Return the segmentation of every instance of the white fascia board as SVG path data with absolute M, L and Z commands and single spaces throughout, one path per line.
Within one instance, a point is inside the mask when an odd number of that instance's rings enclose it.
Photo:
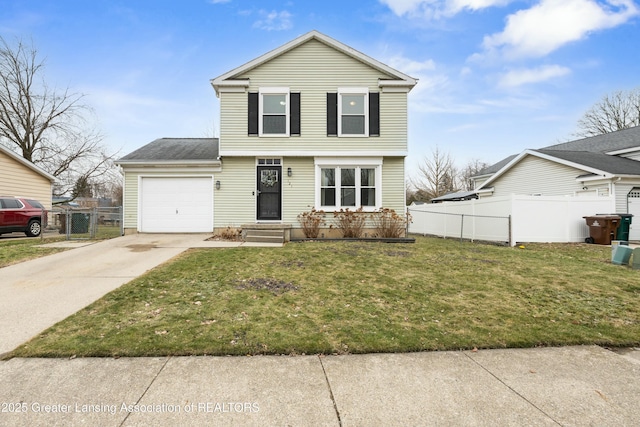
M 123 168 L 123 173 L 153 174 L 153 177 L 159 173 L 165 173 L 169 175 L 178 174 L 189 174 L 214 173 L 221 172 L 223 168 L 219 167 L 197 167 L 158 167 L 154 168 L 146 167 L 137 167 Z
M 633 147 L 615 151 L 607 152 L 605 154 L 617 156 L 619 156 L 623 154 L 627 154 L 635 152 L 640 152 L 640 146 L 636 146 L 638 147 Z
M 133 171 L 134 169 L 138 170 L 154 170 L 161 169 L 174 170 L 178 168 L 195 169 L 193 168 L 202 169 L 218 170 L 221 169 L 221 162 L 218 160 L 209 162 L 197 161 L 189 162 L 185 161 L 181 162 L 169 161 L 142 162 L 136 161 L 131 161 L 117 162 L 116 164 L 120 166 L 125 172 Z
M 561 164 L 588 172 L 603 176 L 611 175 L 606 172 L 598 169 L 597 169 L 580 164 L 572 162 L 532 150 L 529 149 L 522 152 L 503 167 L 484 183 L 480 188 L 483 188 L 487 185 L 492 183 L 518 163 L 525 157 L 529 155 L 533 156 L 557 163 Z
M 300 150 L 284 151 L 266 151 L 244 150 L 220 150 L 220 157 L 230 156 L 245 157 L 263 157 L 267 156 L 286 157 L 322 157 L 326 156 L 339 157 L 396 157 L 405 157 L 409 154 L 406 150 L 400 151 L 342 151 L 339 153 L 332 152 L 304 151 Z

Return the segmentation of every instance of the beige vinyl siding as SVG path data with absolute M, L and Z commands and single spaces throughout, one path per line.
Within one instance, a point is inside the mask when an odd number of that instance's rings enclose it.
M 247 223 L 256 223 L 256 159 L 252 157 L 224 157 L 222 161 L 222 172 L 217 174 L 215 179 L 220 181 L 221 185 L 219 190 L 214 190 L 214 225 L 216 229 L 229 226 L 238 227 Z
M 283 160 L 283 183 L 282 187 L 283 209 L 283 222 L 291 224 L 296 228 L 300 226 L 297 217 L 302 212 L 310 211 L 314 205 L 315 189 L 315 180 L 314 159 L 311 157 L 285 157 Z M 287 177 L 287 168 L 292 168 L 292 177 Z
M 620 155 L 620 157 L 622 157 L 638 161 L 640 161 L 640 151 L 636 151 L 638 152 L 634 152 L 626 154 Z
M 133 171 L 124 168 L 124 187 L 125 189 L 123 197 L 123 222 L 125 230 L 137 230 L 138 224 L 139 192 L 139 187 L 140 177 L 168 177 L 181 178 L 179 177 L 214 176 L 214 181 L 219 178 L 219 173 L 214 174 L 211 170 L 194 167 L 189 169 L 169 170 L 159 170 L 152 168 L 142 171 L 138 169 Z M 215 209 L 216 194 L 214 189 L 214 207 Z
M 124 186 L 125 190 L 123 196 L 123 219 L 124 229 L 137 229 L 138 209 L 138 181 L 139 173 L 124 172 Z
M 52 186 L 50 180 L 5 154 L 0 151 L 0 195 L 9 196 L 20 196 L 37 200 L 50 210 L 52 206 Z
M 378 86 L 379 79 L 389 79 L 390 77 L 315 40 L 312 40 L 236 78 L 250 80 L 251 85 L 248 90 L 257 92 L 261 87 L 288 87 L 290 92 L 301 92 L 301 136 L 283 137 L 247 137 L 247 92 L 238 93 L 222 92 L 220 96 L 221 124 L 220 137 L 222 154 L 229 150 L 254 151 L 258 153 L 283 153 L 294 151 L 305 151 L 311 155 L 329 151 L 334 153 L 365 150 L 390 151 L 407 151 L 407 93 L 383 92 Z M 342 87 L 365 87 L 372 91 L 380 92 L 380 137 L 360 137 L 340 138 L 326 136 L 326 92 L 335 92 Z
M 576 177 L 585 173 L 585 171 L 529 155 L 524 158 L 490 185 L 494 190 L 493 196 L 504 196 L 512 194 L 524 195 L 539 194 L 547 196 L 572 195 L 582 190 L 582 185 L 576 181 Z
M 402 214 L 405 210 L 405 197 L 406 193 L 405 188 L 404 158 L 400 157 L 387 157 L 383 159 L 382 174 L 382 207 L 394 209 L 397 213 Z

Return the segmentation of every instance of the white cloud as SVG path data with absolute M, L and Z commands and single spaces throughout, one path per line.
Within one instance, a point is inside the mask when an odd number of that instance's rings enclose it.
M 292 21 L 291 23 L 292 14 L 287 11 L 279 11 L 281 12 L 274 11 L 268 12 L 264 10 L 259 11 L 261 19 L 257 21 L 253 24 L 253 27 L 269 31 L 274 31 L 287 30 L 293 27 Z
M 572 72 L 569 68 L 557 65 L 546 65 L 531 69 L 515 69 L 504 74 L 500 80 L 500 86 L 507 87 L 514 87 L 533 83 L 537 83 L 545 81 L 570 74 Z
M 505 6 L 514 0 L 378 0 L 383 4 L 387 5 L 396 16 L 405 16 L 425 18 L 429 18 L 450 17 L 464 10 L 474 11 L 495 6 Z
M 209 0 L 210 3 L 215 4 L 221 4 L 230 2 L 232 0 Z
M 519 11 L 509 16 L 504 31 L 485 37 L 483 43 L 486 52 L 494 52 L 499 49 L 507 58 L 523 57 L 539 57 L 544 56 L 568 43 L 582 39 L 595 31 L 611 28 L 622 24 L 640 13 L 640 11 L 633 0 L 542 0 L 536 5 L 529 9 Z

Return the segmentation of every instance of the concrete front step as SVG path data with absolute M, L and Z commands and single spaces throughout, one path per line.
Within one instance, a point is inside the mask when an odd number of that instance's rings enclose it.
M 261 230 L 249 229 L 251 230 L 246 230 L 246 234 L 244 239 L 246 242 L 267 243 L 284 243 L 285 239 L 285 235 L 283 230 Z

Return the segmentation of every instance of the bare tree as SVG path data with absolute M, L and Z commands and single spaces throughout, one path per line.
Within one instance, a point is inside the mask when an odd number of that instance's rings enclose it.
M 102 145 L 102 134 L 89 126 L 87 119 L 92 110 L 82 102 L 85 95 L 73 92 L 68 88 L 60 90 L 48 86 L 44 79 L 44 61 L 39 60 L 37 49 L 18 40 L 15 47 L 10 46 L 4 38 L 0 37 L 0 143 L 21 153 L 23 157 L 58 178 L 54 191 L 58 194 L 69 193 L 78 182 L 84 181 L 88 183 L 99 180 L 108 174 L 108 170 L 113 167 L 113 155 L 109 155 Z
M 458 180 L 458 187 L 463 191 L 470 191 L 474 190 L 474 184 L 471 178 L 476 175 L 482 170 L 488 167 L 489 164 L 478 159 L 471 159 L 464 168 L 459 171 Z
M 425 156 L 422 163 L 418 166 L 418 176 L 409 180 L 415 191 L 413 197 L 418 200 L 428 201 L 432 199 L 454 191 L 458 190 L 456 179 L 458 174 L 453 161 L 448 153 L 443 153 L 437 146 L 432 151 L 431 157 Z
M 575 135 L 578 137 L 588 137 L 607 133 L 640 125 L 640 88 L 627 91 L 619 91 L 605 96 L 588 110 L 578 122 L 578 130 Z

